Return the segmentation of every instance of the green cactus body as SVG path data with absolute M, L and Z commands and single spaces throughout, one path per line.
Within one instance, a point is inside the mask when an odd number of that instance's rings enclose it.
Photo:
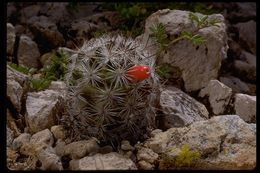
M 155 71 L 155 56 L 151 55 L 145 51 L 143 45 L 136 41 L 130 38 L 125 38 L 121 36 L 114 36 L 106 35 L 96 39 L 93 39 L 86 43 L 75 53 L 71 56 L 68 66 L 68 72 L 65 77 L 65 81 L 68 87 L 67 114 L 64 118 L 65 125 L 69 128 L 76 139 L 86 139 L 93 136 L 100 140 L 109 141 L 127 139 L 133 142 L 144 139 L 155 126 L 155 107 L 159 92 L 159 81 Z M 139 82 L 130 81 L 127 71 L 135 65 L 142 65 L 149 66 L 151 76 Z

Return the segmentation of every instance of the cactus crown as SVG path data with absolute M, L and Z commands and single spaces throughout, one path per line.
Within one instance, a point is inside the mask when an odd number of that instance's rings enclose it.
M 133 142 L 137 142 L 137 140 L 141 140 L 147 136 L 149 129 L 153 128 L 155 124 L 155 107 L 158 91 L 159 80 L 155 72 L 155 57 L 146 52 L 142 44 L 130 38 L 125 38 L 119 35 L 115 36 L 106 35 L 96 39 L 93 39 L 86 43 L 75 53 L 70 57 L 68 67 L 68 72 L 65 76 L 65 80 L 69 91 L 67 103 L 67 109 L 68 115 L 64 117 L 64 124 L 71 129 L 72 135 L 78 139 L 85 139 L 94 136 L 100 140 L 109 141 L 127 139 Z M 144 65 L 149 67 L 150 77 L 137 82 L 130 79 L 134 76 L 129 75 L 129 69 L 136 65 Z

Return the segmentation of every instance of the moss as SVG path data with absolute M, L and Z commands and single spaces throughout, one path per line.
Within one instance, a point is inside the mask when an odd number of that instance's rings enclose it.
M 199 152 L 195 150 L 190 150 L 186 144 L 183 144 L 181 148 L 175 147 L 169 148 L 163 155 L 162 153 L 162 158 L 160 164 L 160 168 L 163 169 L 177 169 L 182 168 L 180 169 L 187 168 L 195 168 L 201 156 Z

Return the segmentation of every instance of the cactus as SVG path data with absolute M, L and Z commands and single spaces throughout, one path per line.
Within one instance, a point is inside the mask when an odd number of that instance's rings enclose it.
M 155 56 L 149 54 L 141 43 L 130 38 L 125 38 L 119 35 L 117 36 L 105 35 L 99 38 L 95 38 L 83 44 L 83 46 L 72 54 L 69 60 L 68 67 L 68 71 L 65 77 L 65 81 L 68 87 L 67 112 L 63 117 L 63 125 L 68 128 L 74 140 L 85 139 L 91 137 L 95 137 L 101 141 L 110 142 L 126 139 L 134 143 L 140 140 L 144 140 L 148 136 L 150 131 L 155 128 L 156 107 L 159 91 L 159 80 L 155 70 Z M 147 76 L 143 75 L 139 76 L 133 69 L 138 69 L 139 67 L 143 70 L 148 70 Z

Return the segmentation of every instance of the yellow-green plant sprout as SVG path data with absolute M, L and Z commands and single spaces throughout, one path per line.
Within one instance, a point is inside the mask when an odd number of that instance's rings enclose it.
M 162 169 L 171 169 L 188 168 L 195 168 L 197 163 L 201 156 L 199 152 L 195 150 L 190 150 L 188 146 L 185 144 L 184 143 L 181 147 L 181 148 L 174 146 L 170 148 L 164 153 L 162 155 L 162 159 L 160 164 Z

